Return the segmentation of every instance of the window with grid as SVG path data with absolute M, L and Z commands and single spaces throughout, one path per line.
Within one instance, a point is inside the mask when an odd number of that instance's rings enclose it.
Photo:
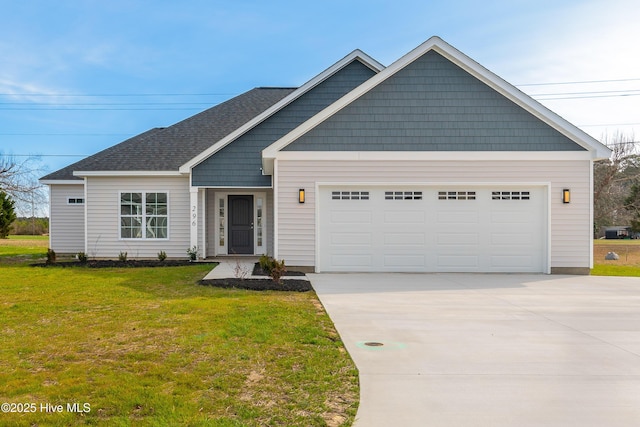
M 120 194 L 120 237 L 124 239 L 164 239 L 168 238 L 168 197 L 167 193 L 161 192 L 125 192 Z
M 369 191 L 333 191 L 331 196 L 333 200 L 369 200 Z
M 385 200 L 422 200 L 422 191 L 385 191 Z
M 438 200 L 476 200 L 476 191 L 438 191 Z
M 492 200 L 530 200 L 530 191 L 492 191 Z

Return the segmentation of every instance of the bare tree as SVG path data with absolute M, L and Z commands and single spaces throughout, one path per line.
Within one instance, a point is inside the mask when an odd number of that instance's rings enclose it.
M 28 157 L 24 160 L 18 161 L 15 157 L 3 155 L 0 151 L 0 190 L 10 195 L 13 200 L 16 201 L 16 210 L 24 214 L 27 212 L 33 213 L 36 206 L 40 207 L 47 204 L 47 198 L 42 186 L 38 181 L 38 176 L 42 174 L 43 170 L 39 158 L 35 156 Z
M 613 150 L 610 159 L 595 162 L 594 167 L 594 231 L 597 236 L 601 234 L 604 227 L 611 225 L 629 225 L 631 220 L 631 212 L 625 208 L 625 201 L 629 195 L 632 187 L 635 183 L 640 182 L 640 157 L 633 135 L 628 135 L 617 133 L 612 136 L 604 138 L 604 143 Z

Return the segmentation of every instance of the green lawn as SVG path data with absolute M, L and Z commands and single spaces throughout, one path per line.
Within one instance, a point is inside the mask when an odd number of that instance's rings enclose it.
M 0 266 L 4 263 L 15 262 L 19 262 L 41 258 L 46 258 L 46 254 L 48 246 L 48 236 L 9 236 L 9 239 L 0 239 Z
M 9 250 L 7 241 L 0 243 L 0 326 L 2 341 L 0 348 L 0 403 L 13 403 L 14 408 L 36 409 L 31 413 L 0 413 L 0 425 L 123 425 L 159 426 L 174 425 L 240 426 L 279 425 L 294 426 L 349 425 L 353 422 L 358 400 L 358 379 L 356 370 L 315 294 L 226 290 L 196 285 L 211 266 L 193 265 L 184 267 L 107 269 L 36 267 L 15 261 L 16 256 L 35 255 L 33 251 Z M 63 413 L 45 413 L 46 404 L 63 405 Z M 85 413 L 68 412 L 67 404 L 77 404 Z M 15 260 L 10 263 L 3 262 L 8 256 Z M 35 245 L 40 254 L 44 248 Z

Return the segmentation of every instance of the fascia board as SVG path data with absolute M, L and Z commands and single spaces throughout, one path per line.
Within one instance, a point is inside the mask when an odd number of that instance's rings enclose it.
M 73 174 L 74 176 L 83 177 L 120 177 L 124 176 L 143 177 L 147 176 L 152 177 L 174 177 L 185 176 L 178 171 L 74 171 Z
M 409 161 L 537 161 L 591 161 L 591 153 L 586 151 L 464 151 L 333 151 L 281 151 L 275 156 L 279 160 L 292 161 Z
M 356 49 L 346 56 L 307 82 L 277 103 L 236 130 L 217 142 L 208 149 L 181 166 L 178 170 L 182 173 L 189 173 L 192 168 L 232 142 L 236 139 L 256 126 L 300 97 L 339 71 L 354 60 L 358 60 L 363 64 L 377 73 L 386 68 L 380 63 L 359 49 Z
M 263 160 L 274 158 L 276 153 L 369 91 L 429 51 L 434 50 L 489 86 L 554 128 L 590 152 L 593 159 L 608 158 L 611 153 L 610 149 L 548 109 L 475 61 L 435 35 L 402 57 L 382 71 L 335 102 L 263 150 Z M 269 169 L 269 160 L 263 162 L 263 169 Z
M 84 180 L 61 180 L 49 179 L 47 180 L 39 180 L 40 183 L 44 185 L 84 185 Z

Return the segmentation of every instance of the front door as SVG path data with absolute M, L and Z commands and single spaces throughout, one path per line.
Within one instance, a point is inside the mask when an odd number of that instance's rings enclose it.
M 253 223 L 254 218 L 253 211 L 253 195 L 228 195 L 229 215 L 229 239 L 228 254 L 254 254 Z

